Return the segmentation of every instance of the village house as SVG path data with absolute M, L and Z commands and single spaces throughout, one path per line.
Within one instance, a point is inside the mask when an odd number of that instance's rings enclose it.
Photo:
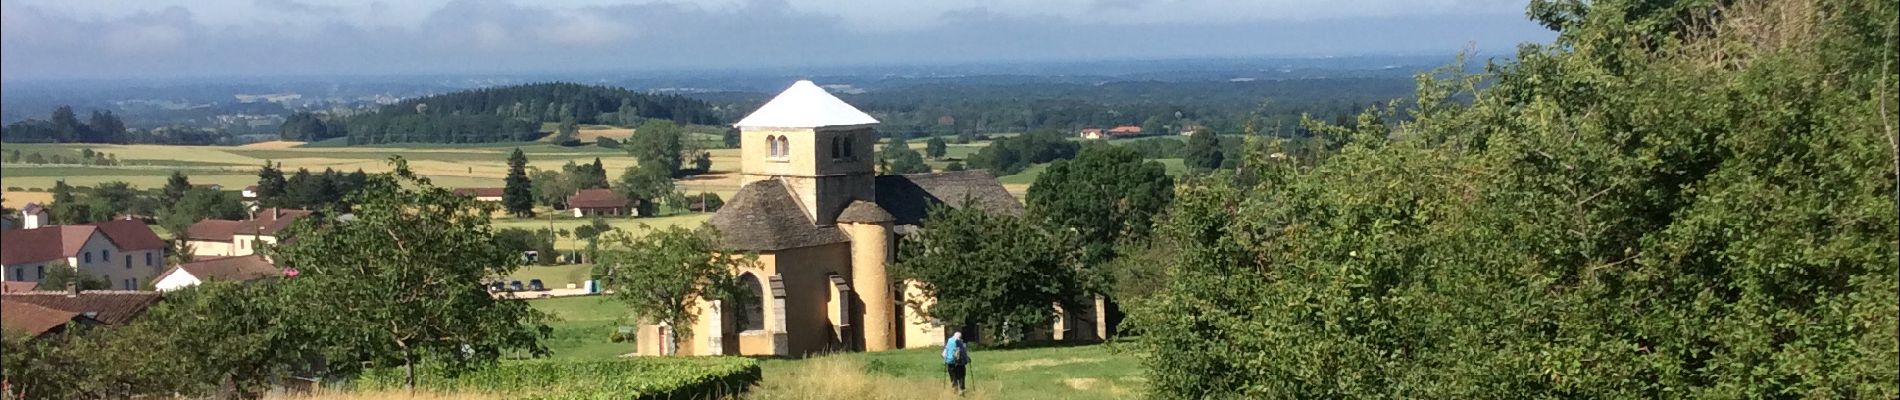
M 256 254 L 259 244 L 274 244 L 280 241 L 279 233 L 300 219 L 311 215 L 315 212 L 305 210 L 274 208 L 268 208 L 255 211 L 250 219 L 242 220 L 204 219 L 188 228 L 186 238 L 194 256 L 219 257 L 238 256 Z
M 35 339 L 39 339 L 61 335 L 71 327 L 83 328 L 102 324 L 99 321 L 79 312 L 58 310 L 24 302 L 8 301 L 0 301 L 0 330 L 12 334 L 23 334 Z
M 924 300 L 914 283 L 892 281 L 888 268 L 895 261 L 895 242 L 920 228 L 931 205 L 977 208 L 988 212 L 1021 215 L 1024 206 L 985 171 L 875 176 L 874 157 L 850 157 L 873 154 L 878 121 L 807 81 L 799 81 L 735 125 L 741 130 L 741 188 L 708 222 L 721 233 L 720 246 L 734 256 L 743 253 L 757 254 L 757 263 L 734 272 L 754 300 L 745 303 L 699 300 L 699 320 L 686 338 L 676 338 L 669 326 L 645 324 L 638 329 L 638 354 L 739 355 L 796 356 L 832 351 L 868 351 L 941 346 L 949 331 L 939 323 L 915 315 L 904 303 Z M 1098 330 L 1081 322 L 1101 320 L 1089 310 L 1078 310 L 1069 327 L 1057 327 L 1070 341 L 1098 337 Z
M 499 203 L 503 201 L 505 190 L 504 188 L 486 187 L 480 188 L 457 188 L 452 191 L 456 194 L 471 197 L 478 201 L 486 202 Z
M 602 188 L 600 189 L 586 189 L 580 190 L 568 198 L 568 207 L 576 218 L 596 216 L 637 216 L 638 212 L 633 208 L 634 202 L 629 200 L 612 190 Z
M 149 291 L 119 290 L 81 290 L 69 284 L 64 290 L 48 291 L 13 292 L 0 293 L 0 325 L 4 325 L 6 330 L 16 330 L 34 337 L 44 337 L 58 334 L 72 324 L 83 327 L 123 325 L 135 319 L 160 300 L 160 293 Z
M 147 226 L 140 221 L 116 220 L 84 225 L 50 225 L 43 211 L 29 214 L 23 211 L 21 229 L 0 231 L 0 263 L 6 281 L 38 282 L 46 278 L 49 268 L 75 268 L 77 272 L 102 279 L 112 287 L 131 290 L 150 280 L 165 263 L 165 243 Z
M 1143 134 L 1143 128 L 1139 126 L 1127 125 L 1117 126 L 1106 131 L 1105 135 L 1112 138 L 1117 137 L 1125 137 L 1138 136 Z
M 157 277 L 154 284 L 154 289 L 161 292 L 167 292 L 193 286 L 210 281 L 223 281 L 246 282 L 283 276 L 283 271 L 264 258 L 256 255 L 220 257 L 196 260 L 192 262 L 175 265 Z
M 259 197 L 257 185 L 248 185 L 240 193 L 242 203 L 248 206 L 256 204 Z
M 1101 139 L 1105 137 L 1103 129 L 1097 128 L 1087 128 L 1080 131 L 1079 136 L 1084 139 Z

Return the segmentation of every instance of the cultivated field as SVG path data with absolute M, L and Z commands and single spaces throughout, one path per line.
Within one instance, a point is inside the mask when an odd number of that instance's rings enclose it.
M 159 188 L 173 171 L 184 171 L 195 184 L 217 184 L 234 191 L 257 182 L 256 170 L 267 161 L 280 163 L 289 175 L 301 167 L 318 173 L 327 168 L 343 171 L 387 172 L 389 156 L 402 155 L 416 172 L 445 187 L 500 187 L 507 171 L 506 156 L 517 147 L 528 154 L 530 169 L 558 169 L 567 162 L 588 163 L 599 157 L 612 180 L 638 161 L 619 149 L 608 149 L 590 145 L 594 137 L 628 138 L 634 133 L 631 129 L 589 125 L 580 131 L 587 146 L 563 147 L 543 142 L 331 147 L 327 144 L 277 141 L 234 146 L 114 145 L 88 144 L 5 144 L 5 151 L 17 149 L 25 153 L 77 155 L 83 148 L 108 153 L 120 160 L 119 166 L 7 164 L 0 171 L 0 187 L 5 187 L 5 205 L 16 208 L 28 202 L 45 202 L 51 198 L 46 192 L 61 178 L 73 186 L 87 186 L 119 180 L 141 188 Z M 740 187 L 738 149 L 709 149 L 713 163 L 711 173 L 679 179 L 678 184 L 686 194 L 709 192 L 728 198 Z M 944 159 L 926 161 L 934 170 L 941 170 L 951 162 L 965 160 L 989 143 L 985 141 L 963 144 L 949 144 Z M 1018 174 L 999 177 L 1006 189 L 1020 197 L 1047 166 L 1035 165 Z M 1180 159 L 1160 159 L 1172 175 L 1186 171 Z M 910 140 L 907 146 L 922 153 L 926 147 L 926 140 Z M 718 141 L 717 136 L 695 133 L 688 136 L 702 142 Z
M 116 166 L 7 164 L 0 172 L 0 187 L 5 187 L 6 205 L 16 208 L 28 201 L 46 201 L 45 195 L 31 192 L 47 192 L 59 179 L 75 186 L 87 186 L 119 180 L 141 188 L 159 188 L 173 171 L 184 171 L 195 184 L 219 184 L 233 191 L 257 182 L 256 170 L 267 161 L 281 163 L 287 174 L 303 167 L 317 173 L 327 168 L 342 171 L 388 172 L 388 158 L 401 154 L 415 171 L 444 187 L 501 187 L 508 153 L 518 147 L 528 154 L 531 168 L 558 169 L 567 162 L 588 163 L 599 157 L 613 179 L 637 161 L 621 150 L 585 146 L 568 148 L 542 143 L 478 144 L 455 146 L 422 145 L 399 147 L 290 147 L 296 142 L 267 142 L 263 145 L 227 146 L 117 145 L 83 144 L 6 144 L 5 151 L 18 150 L 24 153 L 75 154 L 84 148 L 115 155 L 122 165 Z M 737 178 L 729 176 L 737 167 L 737 149 L 711 149 L 714 174 L 683 182 L 683 189 L 691 193 L 710 191 L 726 196 L 737 189 Z

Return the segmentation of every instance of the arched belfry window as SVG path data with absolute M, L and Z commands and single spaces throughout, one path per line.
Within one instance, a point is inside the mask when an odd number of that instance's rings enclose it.
M 765 139 L 768 141 L 769 151 L 769 157 L 780 157 L 783 153 L 777 136 L 769 136 Z
M 784 136 L 780 136 L 778 139 L 778 146 L 780 150 L 779 157 L 788 157 L 790 152 L 788 138 Z
M 740 332 L 765 330 L 765 318 L 762 301 L 770 295 L 764 291 L 763 286 L 757 277 L 750 273 L 744 273 L 739 278 L 743 290 L 746 295 L 739 301 L 744 314 L 738 318 L 738 328 Z
M 854 158 L 853 150 L 854 148 L 854 140 L 850 137 L 844 137 L 842 142 L 841 149 L 842 158 L 849 159 Z

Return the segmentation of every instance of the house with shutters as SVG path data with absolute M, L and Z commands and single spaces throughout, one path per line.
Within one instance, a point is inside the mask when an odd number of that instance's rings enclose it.
M 6 281 L 39 282 L 45 278 L 51 268 L 74 268 L 78 273 L 102 279 L 112 288 L 134 290 L 149 282 L 164 267 L 166 245 L 147 225 L 140 221 L 118 220 L 82 225 L 50 225 L 44 212 L 36 214 L 22 213 L 22 229 L 0 230 L 0 269 Z

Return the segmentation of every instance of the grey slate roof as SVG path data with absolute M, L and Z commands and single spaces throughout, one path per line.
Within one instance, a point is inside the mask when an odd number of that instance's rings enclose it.
M 974 207 L 989 212 L 1010 215 L 1023 215 L 1024 206 L 985 170 L 876 176 L 876 203 L 855 201 L 839 214 L 838 222 L 877 222 L 892 221 L 903 234 L 923 221 L 931 204 L 942 204 L 957 208 Z M 746 184 L 708 222 L 719 231 L 723 247 L 729 250 L 750 251 L 772 251 L 845 242 L 850 238 L 835 226 L 818 226 L 806 215 L 781 180 L 769 179 Z
M 931 204 L 944 204 L 955 208 L 976 207 L 987 212 L 1019 216 L 1024 214 L 1025 207 L 1013 196 L 990 173 L 982 170 L 961 171 L 919 174 L 878 176 L 875 181 L 877 204 L 894 216 L 896 225 L 921 225 Z
M 849 238 L 834 226 L 817 226 L 804 212 L 781 181 L 774 179 L 768 179 L 747 184 L 734 194 L 732 199 L 717 211 L 709 223 L 719 231 L 723 247 L 729 250 L 754 251 L 770 251 L 845 242 Z

